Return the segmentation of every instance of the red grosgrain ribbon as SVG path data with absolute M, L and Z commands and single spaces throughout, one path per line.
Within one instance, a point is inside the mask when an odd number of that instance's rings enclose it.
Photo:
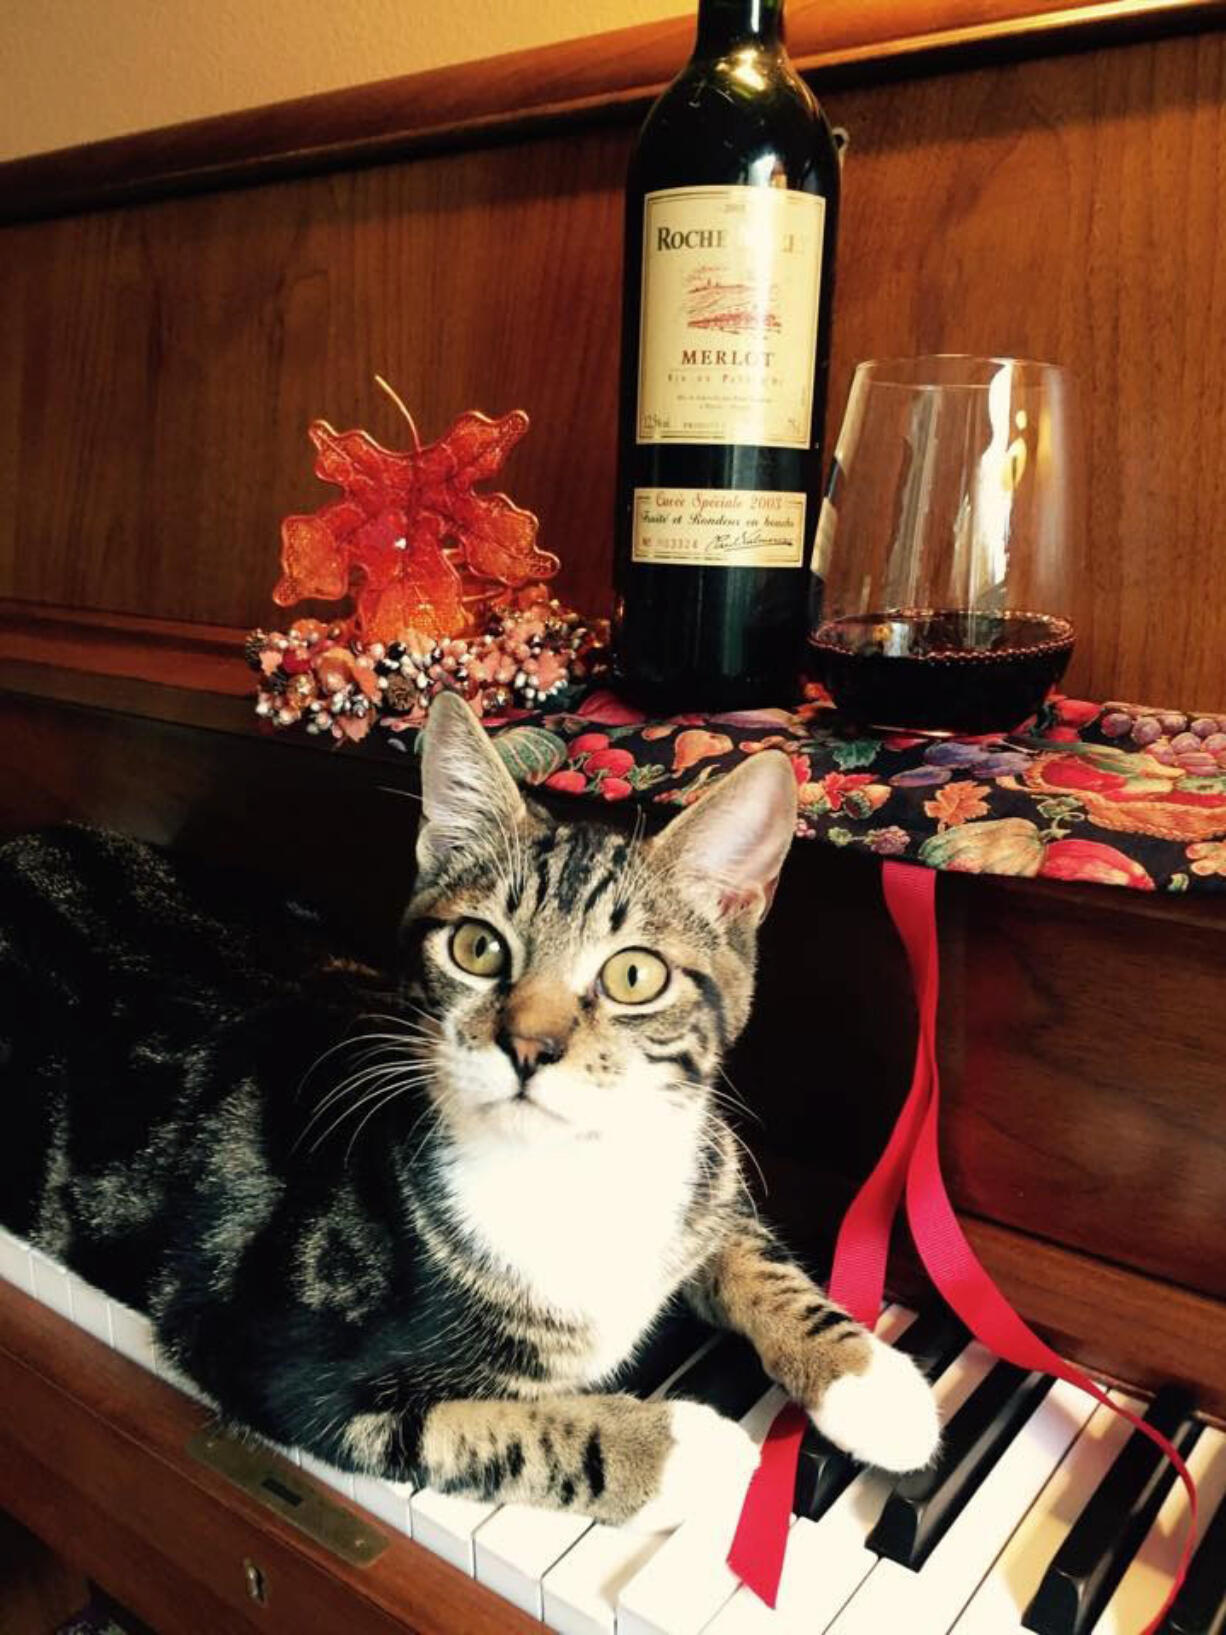
M 1144 1433 L 1172 1463 L 1189 1495 L 1189 1518 L 1178 1568 L 1164 1605 L 1140 1635 L 1154 1635 L 1178 1593 L 1186 1573 L 1196 1537 L 1197 1491 L 1183 1460 L 1165 1437 L 1114 1401 L 1083 1372 L 1064 1360 L 1032 1332 L 1001 1294 L 973 1252 L 956 1219 L 940 1171 L 938 1143 L 939 1081 L 936 1052 L 939 957 L 935 912 L 935 871 L 887 860 L 882 868 L 886 902 L 907 953 L 919 1014 L 919 1038 L 911 1090 L 881 1158 L 846 1213 L 838 1235 L 829 1293 L 867 1327 L 875 1324 L 881 1307 L 892 1220 L 905 1185 L 907 1214 L 915 1244 L 932 1282 L 974 1336 L 1004 1360 L 1027 1370 L 1045 1371 L 1082 1389 Z M 728 1559 L 731 1569 L 769 1605 L 775 1606 L 789 1524 L 797 1463 L 806 1417 L 789 1403 L 773 1423 L 757 1471 L 749 1488 Z

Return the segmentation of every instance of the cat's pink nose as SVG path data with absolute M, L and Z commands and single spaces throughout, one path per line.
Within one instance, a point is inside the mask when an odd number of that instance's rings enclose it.
M 497 1042 L 510 1058 L 522 1082 L 539 1068 L 559 1060 L 564 1052 L 564 1044 L 551 1035 L 522 1035 L 504 1030 L 499 1036 Z

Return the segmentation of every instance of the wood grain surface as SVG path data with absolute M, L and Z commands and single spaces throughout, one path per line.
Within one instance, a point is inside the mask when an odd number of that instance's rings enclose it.
M 693 45 L 692 14 L 677 18 L 210 118 L 0 164 L 0 220 L 39 216 L 156 195 L 395 158 L 442 145 L 469 145 L 583 117 L 635 112 L 671 78 Z M 795 61 L 814 74 L 881 75 L 937 56 L 965 61 L 987 53 L 1013 54 L 1065 48 L 1085 42 L 1212 26 L 1226 11 L 1219 0 L 791 0 L 788 10 L 789 45 Z
M 72 1559 L 163 1635 L 223 1635 L 252 1629 L 295 1635 L 314 1630 L 360 1635 L 457 1635 L 527 1635 L 541 1625 L 401 1535 L 369 1567 L 350 1567 L 214 1471 L 186 1455 L 186 1443 L 209 1416 L 199 1405 L 7 1283 L 0 1282 L 0 1502 L 51 1546 Z M 256 1604 L 247 1593 L 244 1560 L 256 1563 L 267 1585 L 267 1605 Z
M 1218 1033 L 1226 928 L 1220 902 L 1186 898 L 1150 905 L 1147 894 L 1105 888 L 1063 889 L 1060 884 L 944 875 L 937 894 L 942 956 L 940 1028 L 943 1168 L 955 1206 L 973 1217 L 1226 1301 L 1226 1242 L 1207 1224 L 1226 1220 L 1226 1114 Z M 730 1077 L 758 1118 L 746 1131 L 764 1171 L 769 1207 L 785 1212 L 790 1229 L 818 1242 L 840 1217 L 847 1196 L 829 1192 L 828 1178 L 866 1175 L 881 1150 L 909 1086 L 914 1050 L 914 1011 L 903 956 L 881 897 L 879 864 L 819 846 L 794 847 L 763 940 L 758 995 L 749 1028 L 729 1064 Z
M 313 478 L 305 427 L 315 414 L 397 441 L 398 417 L 372 383 L 376 370 L 391 378 L 432 437 L 466 406 L 527 408 L 535 424 L 499 481 L 542 518 L 542 539 L 565 559 L 561 589 L 593 613 L 608 605 L 618 339 L 621 185 L 630 133 L 598 124 L 557 136 L 3 229 L 0 246 L 0 597 L 237 628 L 269 619 L 281 515 L 323 503 L 332 491 Z M 839 266 L 831 419 L 837 425 L 852 365 L 863 356 L 950 349 L 1045 357 L 1068 364 L 1082 377 L 1088 410 L 1088 497 L 1070 598 L 1080 637 L 1068 685 L 1085 694 L 1226 709 L 1226 555 L 1218 548 L 1226 475 L 1216 451 L 1226 431 L 1226 194 L 1226 34 L 1210 32 L 831 92 L 829 110 L 851 133 Z

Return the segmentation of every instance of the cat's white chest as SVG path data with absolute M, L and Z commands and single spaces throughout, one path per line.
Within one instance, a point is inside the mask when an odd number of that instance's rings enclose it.
M 593 1349 L 584 1369 L 587 1380 L 596 1382 L 624 1358 L 676 1283 L 679 1238 L 690 1190 L 689 1153 L 648 1147 L 622 1152 L 596 1141 L 562 1149 L 505 1148 L 486 1154 L 457 1158 L 449 1173 L 449 1189 L 468 1229 L 525 1288 L 534 1302 L 589 1326 Z

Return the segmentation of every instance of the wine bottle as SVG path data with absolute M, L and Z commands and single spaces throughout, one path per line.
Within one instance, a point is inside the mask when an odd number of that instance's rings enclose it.
M 824 114 L 787 59 L 782 0 L 700 0 L 695 53 L 650 110 L 632 156 L 627 184 L 616 545 L 614 672 L 622 690 L 649 708 L 722 709 L 787 701 L 794 691 L 804 636 L 807 546 L 817 513 L 828 362 L 839 173 L 838 151 Z

